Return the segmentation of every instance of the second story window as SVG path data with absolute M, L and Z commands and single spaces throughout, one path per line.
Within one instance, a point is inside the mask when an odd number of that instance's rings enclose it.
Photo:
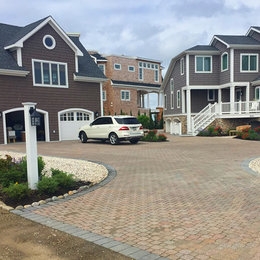
M 115 62 L 114 67 L 114 69 L 117 70 L 121 70 L 121 64 L 116 64 Z
M 130 66 L 129 64 L 128 69 L 128 71 L 133 72 L 135 71 L 135 67 L 134 66 Z
M 195 72 L 198 73 L 211 73 L 212 71 L 212 57 L 210 56 L 195 56 Z
M 159 82 L 159 71 L 157 70 L 155 70 L 155 82 Z
M 130 101 L 130 91 L 121 90 L 121 100 L 124 101 Z
M 103 64 L 98 64 L 98 66 L 105 76 L 105 65 Z
M 241 54 L 240 59 L 240 71 L 243 72 L 258 72 L 258 54 Z
M 103 101 L 106 101 L 106 91 L 103 91 L 102 95 L 103 93 Z
M 170 81 L 170 85 L 171 99 L 171 109 L 175 108 L 174 107 L 174 84 L 173 77 Z
M 178 90 L 177 93 L 177 108 L 180 108 L 180 90 Z
M 139 68 L 139 80 L 143 80 L 143 68 Z
M 228 54 L 227 53 L 223 53 L 221 57 L 221 71 L 224 71 L 228 70 Z
M 37 60 L 32 60 L 33 72 L 33 82 L 34 86 L 56 87 L 62 87 L 66 88 L 68 87 L 67 70 L 67 64 L 65 63 L 61 63 L 45 61 Z
M 183 57 L 180 61 L 180 74 L 183 75 L 184 75 L 184 59 Z

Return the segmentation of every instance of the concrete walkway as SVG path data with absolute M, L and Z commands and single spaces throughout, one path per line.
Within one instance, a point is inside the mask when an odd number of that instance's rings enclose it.
M 117 172 L 117 177 L 101 188 L 71 200 L 51 206 L 36 209 L 30 212 L 36 217 L 45 217 L 60 222 L 78 227 L 80 231 L 86 231 L 101 236 L 93 242 L 103 245 L 101 241 L 104 237 L 120 243 L 111 247 L 112 251 L 118 245 L 126 245 L 119 252 L 136 259 L 218 259 L 260 259 L 260 177 L 244 171 L 240 166 L 243 161 L 250 158 L 260 156 L 259 142 L 239 140 L 227 138 L 177 137 L 169 136 L 170 142 L 164 143 L 145 143 L 141 142 L 136 145 L 125 143 L 115 146 L 98 142 L 89 142 L 83 145 L 78 141 L 43 143 L 38 143 L 38 154 L 85 159 L 103 162 L 115 168 Z M 17 144 L 0 147 L 0 149 L 25 152 L 25 144 Z M 131 251 L 127 252 L 127 248 L 135 248 Z

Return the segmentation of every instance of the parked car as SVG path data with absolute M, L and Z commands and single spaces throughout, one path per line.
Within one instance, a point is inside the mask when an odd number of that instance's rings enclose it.
M 86 143 L 88 139 L 93 139 L 100 140 L 104 142 L 107 140 L 113 145 L 117 144 L 121 141 L 129 140 L 133 144 L 137 144 L 140 138 L 144 136 L 143 126 L 139 122 L 136 117 L 128 116 L 100 116 L 90 124 L 84 126 L 79 129 L 79 137 L 82 143 Z

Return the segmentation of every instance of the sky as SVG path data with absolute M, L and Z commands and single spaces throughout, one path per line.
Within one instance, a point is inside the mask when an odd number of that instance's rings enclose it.
M 171 59 L 183 51 L 196 45 L 208 45 L 215 34 L 230 35 L 245 35 L 251 25 L 260 26 L 260 0 L 254 0 L 36 0 L 0 0 L 0 23 L 24 26 L 51 15 L 65 32 L 81 34 L 80 39 L 87 50 L 95 50 L 107 54 L 121 54 L 161 60 L 164 68 L 163 75 L 165 75 Z M 156 107 L 157 95 L 151 95 L 150 102 Z

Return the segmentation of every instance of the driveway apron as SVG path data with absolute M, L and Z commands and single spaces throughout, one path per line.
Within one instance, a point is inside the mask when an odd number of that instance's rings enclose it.
M 100 240 L 107 238 L 123 243 L 121 253 L 128 248 L 124 244 L 143 250 L 161 258 L 176 259 L 260 259 L 260 177 L 244 171 L 241 167 L 241 163 L 247 159 L 260 156 L 259 142 L 239 140 L 228 138 L 176 137 L 168 135 L 170 142 L 158 143 L 151 143 L 141 142 L 136 145 L 123 142 L 116 146 L 93 141 L 83 144 L 78 141 L 43 143 L 38 143 L 38 154 L 74 158 L 103 162 L 115 168 L 117 175 L 114 179 L 103 187 L 81 196 L 52 206 L 35 209 L 31 212 L 100 235 Z M 1 149 L 26 152 L 24 143 L 0 147 Z M 137 256 L 138 259 L 149 259 L 145 254 Z M 135 249 L 127 255 L 134 256 Z

